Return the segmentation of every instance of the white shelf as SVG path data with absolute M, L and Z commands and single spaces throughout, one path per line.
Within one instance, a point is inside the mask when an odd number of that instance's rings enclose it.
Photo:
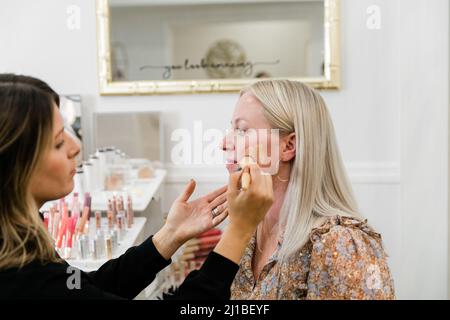
M 96 191 L 91 193 L 92 200 L 91 205 L 92 211 L 106 211 L 108 199 L 112 199 L 113 195 L 124 195 L 128 194 L 132 197 L 134 211 L 138 211 L 140 212 L 145 211 L 153 198 L 157 196 L 158 192 L 166 177 L 167 171 L 162 169 L 156 169 L 154 178 L 143 180 L 136 180 L 133 185 L 128 187 L 123 191 Z M 45 211 L 49 210 L 53 202 L 46 202 L 40 211 Z M 81 202 L 83 198 L 81 194 Z
M 136 211 L 145 211 L 154 196 L 155 197 L 167 174 L 166 170 L 159 169 L 155 171 L 155 177 L 147 180 L 136 180 L 133 185 L 129 187 L 126 191 L 100 191 L 91 193 L 92 201 L 91 207 L 93 211 L 99 210 L 102 211 L 107 211 L 107 203 L 108 199 L 112 199 L 113 195 L 127 194 L 131 195 L 133 203 L 133 209 Z
M 147 219 L 142 217 L 135 217 L 133 226 L 129 229 L 127 228 L 124 238 L 121 240 L 119 240 L 117 249 L 113 251 L 112 259 L 117 258 L 127 251 L 129 248 L 138 244 L 139 236 L 144 227 Z M 87 272 L 94 271 L 100 267 L 109 260 L 106 257 L 101 259 L 85 259 L 81 260 L 77 259 L 68 259 L 66 260 L 70 265 L 80 269 Z M 76 254 L 75 252 L 72 254 Z

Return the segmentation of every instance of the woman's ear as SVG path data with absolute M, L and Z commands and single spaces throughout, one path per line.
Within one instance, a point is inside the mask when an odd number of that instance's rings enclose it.
M 290 134 L 282 138 L 282 148 L 280 158 L 281 161 L 283 161 L 287 162 L 295 158 L 296 152 L 296 134 L 294 133 L 290 133 Z

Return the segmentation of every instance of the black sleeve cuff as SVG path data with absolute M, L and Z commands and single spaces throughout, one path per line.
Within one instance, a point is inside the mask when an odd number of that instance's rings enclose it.
M 169 265 L 172 261 L 171 259 L 167 260 L 159 253 L 154 244 L 152 240 L 153 236 L 151 236 L 138 246 L 134 248 L 137 250 L 135 251 L 136 257 L 138 257 L 139 261 L 148 261 L 153 265 L 150 267 L 163 270 L 162 269 Z M 151 259 L 148 258 L 151 257 Z
M 239 269 L 239 265 L 219 254 L 213 251 L 211 251 L 201 268 L 200 271 L 210 279 L 219 279 L 226 287 L 230 287 Z

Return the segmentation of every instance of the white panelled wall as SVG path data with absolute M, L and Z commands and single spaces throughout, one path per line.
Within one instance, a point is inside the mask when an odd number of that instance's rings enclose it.
M 448 189 L 449 168 L 448 164 L 449 36 L 449 0 L 342 0 L 342 90 L 323 92 L 333 117 L 338 139 L 362 212 L 383 236 L 390 259 L 398 297 L 406 299 L 446 299 L 448 295 Z M 61 94 L 77 93 L 83 96 L 85 111 L 84 123 L 86 136 L 90 135 L 92 124 L 90 116 L 94 112 L 161 111 L 164 124 L 165 159 L 170 160 L 171 133 L 178 128 L 192 130 L 194 121 L 202 120 L 204 129 L 212 128 L 227 129 L 237 94 L 190 95 L 178 96 L 102 97 L 98 95 L 96 60 L 95 3 L 91 0 L 0 0 L 0 72 L 12 72 L 32 75 L 44 79 Z M 221 185 L 227 180 L 225 170 L 221 168 L 191 168 L 171 166 L 164 196 L 166 211 L 172 199 L 182 190 L 184 183 L 193 178 L 198 181 L 198 195 Z M 71 30 L 66 27 L 67 7 L 74 4 L 81 8 L 81 30 Z M 377 5 L 381 10 L 381 28 L 373 31 L 367 27 L 367 7 Z M 86 138 L 86 150 L 92 150 L 94 144 Z

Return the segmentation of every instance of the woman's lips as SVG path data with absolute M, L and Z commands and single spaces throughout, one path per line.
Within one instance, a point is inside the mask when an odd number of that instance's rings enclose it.
M 226 163 L 226 167 L 229 172 L 236 172 L 238 170 L 239 166 L 239 164 L 238 163 L 234 161 L 235 162 L 228 162 Z
M 76 169 L 74 169 L 70 171 L 70 176 L 73 177 L 76 173 Z

